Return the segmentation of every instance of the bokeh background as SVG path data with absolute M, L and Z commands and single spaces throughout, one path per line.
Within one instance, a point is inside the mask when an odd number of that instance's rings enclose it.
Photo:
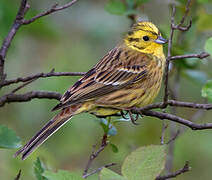
M 24 76 L 40 72 L 48 72 L 53 68 L 57 71 L 83 72 L 88 70 L 108 51 L 118 43 L 129 29 L 131 22 L 126 15 L 114 15 L 105 10 L 106 1 L 90 0 L 80 0 L 70 8 L 43 18 L 30 25 L 21 27 L 10 47 L 6 62 L 6 70 L 8 79 Z M 103 131 L 97 118 L 85 113 L 76 116 L 53 136 L 25 161 L 13 157 L 15 150 L 0 149 L 0 179 L 8 180 L 14 178 L 20 168 L 22 171 L 22 180 L 35 179 L 33 172 L 33 164 L 38 155 L 48 168 L 53 170 L 62 169 L 79 172 L 84 168 L 92 150 L 92 145 L 100 141 Z M 141 146 L 160 143 L 162 121 L 154 118 L 145 117 L 139 120 L 140 126 L 135 126 L 129 122 L 121 122 L 115 124 L 118 134 L 110 138 L 110 141 L 118 147 L 118 153 L 114 153 L 109 146 L 100 155 L 95 161 L 92 167 L 96 168 L 111 162 L 117 162 L 117 166 L 111 168 L 120 173 L 120 166 L 127 154 L 136 148 Z M 176 178 L 186 180 L 212 179 L 212 130 L 194 131 L 187 128 L 185 132 L 175 142 L 173 171 L 179 169 L 188 160 L 192 169 L 187 173 Z M 16 131 L 17 135 L 21 137 L 23 144 L 28 141 L 55 113 L 50 110 L 57 104 L 57 100 L 37 99 L 23 103 L 12 103 L 0 108 L 0 123 L 8 126 Z M 196 53 L 204 51 L 205 42 L 212 34 L 212 4 L 210 0 L 192 1 L 191 14 L 193 18 L 193 25 L 190 31 L 183 34 L 177 33 L 174 43 L 173 54 Z M 211 58 L 203 60 L 180 60 L 172 66 L 173 76 L 170 83 L 174 88 L 174 74 L 180 70 L 180 87 L 179 92 L 180 100 L 186 101 L 203 102 L 201 95 L 201 90 L 206 80 L 211 78 L 212 72 Z M 138 10 L 141 19 L 147 19 L 158 25 L 165 37 L 169 37 L 170 15 L 169 0 L 146 0 Z M 38 80 L 23 89 L 19 93 L 35 90 L 55 91 L 62 93 L 79 78 L 77 77 L 53 77 Z M 19 5 L 20 0 L 0 0 L 0 41 L 1 43 L 12 23 Z M 31 8 L 26 18 L 28 18 L 50 7 L 56 0 L 30 1 Z M 176 111 L 181 116 L 190 119 L 195 111 L 182 108 Z M 178 21 L 184 11 L 185 0 L 176 1 L 178 7 L 176 17 Z M 212 112 L 208 111 L 198 119 L 199 123 L 212 121 Z M 6 87 L 1 90 L 1 95 L 8 92 L 12 87 Z M 155 101 L 161 101 L 163 87 L 161 93 Z M 87 179 L 98 179 L 97 174 Z M 169 135 L 169 127 L 166 134 L 166 140 Z M 60 1 L 61 4 L 68 1 Z

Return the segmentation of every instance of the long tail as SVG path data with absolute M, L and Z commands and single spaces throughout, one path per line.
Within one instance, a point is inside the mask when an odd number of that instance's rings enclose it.
M 26 159 L 31 153 L 43 143 L 52 135 L 62 126 L 67 122 L 69 121 L 72 116 L 73 112 L 71 112 L 70 108 L 65 108 L 45 125 L 36 135 L 32 137 L 32 139 L 26 144 L 20 150 L 16 152 L 14 156 L 16 157 L 17 156 L 20 154 L 22 154 L 22 160 Z

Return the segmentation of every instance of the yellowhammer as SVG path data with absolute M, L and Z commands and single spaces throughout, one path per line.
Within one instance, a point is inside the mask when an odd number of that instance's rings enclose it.
M 113 49 L 106 54 L 97 64 L 64 93 L 58 105 L 53 110 L 61 109 L 60 113 L 58 114 L 45 125 L 26 145 L 15 154 L 16 156 L 22 153 L 22 159 L 24 159 L 38 147 L 63 125 L 74 115 L 84 112 L 88 112 L 96 115 L 97 116 L 108 116 L 116 114 L 124 110 L 128 110 L 133 107 L 142 107 L 151 103 L 158 93 L 160 88 L 165 64 L 165 58 L 162 44 L 166 43 L 166 41 L 161 35 L 157 27 L 150 22 L 139 22 L 132 27 L 132 28 L 125 37 L 123 41 Z

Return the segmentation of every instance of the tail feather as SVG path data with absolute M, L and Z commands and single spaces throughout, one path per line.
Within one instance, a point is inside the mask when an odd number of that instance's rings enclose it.
M 14 156 L 16 157 L 17 156 L 20 154 L 22 154 L 22 160 L 26 159 L 31 153 L 43 143 L 52 135 L 61 127 L 67 122 L 69 121 L 72 116 L 72 113 L 68 110 L 70 109 L 64 109 L 57 115 L 46 124 L 35 136 L 33 136 L 31 140 L 18 151 L 16 152 Z

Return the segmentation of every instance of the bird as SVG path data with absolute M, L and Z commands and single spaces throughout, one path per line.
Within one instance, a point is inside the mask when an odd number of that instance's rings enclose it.
M 163 38 L 160 31 L 152 22 L 146 21 L 141 21 L 135 23 L 123 38 L 121 42 L 111 50 L 95 65 L 83 76 L 63 94 L 58 105 L 55 106 L 52 110 L 60 110 L 60 112 L 49 121 L 38 133 L 33 136 L 29 142 L 24 145 L 21 149 L 16 152 L 14 156 L 22 155 L 22 160 L 26 159 L 31 153 L 43 143 L 62 126 L 70 120 L 75 115 L 83 112 L 87 112 L 95 115 L 98 117 L 103 117 L 112 116 L 125 110 L 129 110 L 135 107 L 140 108 L 152 103 L 160 90 L 166 59 L 163 50 L 163 45 L 168 41 Z

